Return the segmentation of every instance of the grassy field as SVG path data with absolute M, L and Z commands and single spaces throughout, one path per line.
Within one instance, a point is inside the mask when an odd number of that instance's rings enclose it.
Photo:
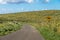
M 60 10 L 44 10 L 44 11 L 34 11 L 34 12 L 22 12 L 20 13 L 19 11 L 18 13 L 14 13 L 13 14 L 11 13 L 11 14 L 0 14 L 0 35 L 3 35 L 3 34 L 9 34 L 12 31 L 12 32 L 18 30 L 19 28 L 22 28 L 18 26 L 21 26 L 23 23 L 28 23 L 35 27 L 42 35 L 45 38 L 45 40 L 60 40 Z M 9 27 L 11 27 L 11 29 Z M 17 26 L 17 29 L 16 29 Z M 7 28 L 7 31 L 6 28 Z M 17 25 L 15 26 L 15 25 Z M 3 30 L 1 31 L 1 30 Z M 12 31 L 12 30 L 14 30 Z M 2 33 L 4 33 L 2 34 Z M 3 31 L 3 32 L 2 32 Z

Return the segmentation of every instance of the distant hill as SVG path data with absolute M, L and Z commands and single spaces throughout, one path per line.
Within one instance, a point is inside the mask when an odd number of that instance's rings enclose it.
M 60 10 L 43 10 L 45 11 L 40 11 L 28 12 L 22 12 L 14 13 L 4 14 L 0 14 L 0 20 L 4 20 L 5 21 L 10 20 L 23 21 L 35 22 L 39 22 L 42 21 L 45 16 L 55 16 L 60 15 Z

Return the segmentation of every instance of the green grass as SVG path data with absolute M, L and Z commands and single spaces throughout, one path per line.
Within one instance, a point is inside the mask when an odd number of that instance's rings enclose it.
M 1 35 L 2 35 L 2 33 L 6 32 L 4 30 L 5 30 L 4 27 L 6 27 L 7 29 L 9 29 L 9 27 L 12 28 L 12 30 L 16 31 L 15 30 L 18 30 L 19 29 L 18 24 L 13 23 L 13 21 L 17 21 L 17 23 L 21 23 L 19 24 L 20 27 L 20 24 L 22 25 L 22 24 L 28 23 L 30 24 L 33 26 L 40 32 L 45 39 L 45 40 L 60 40 L 60 10 L 47 10 L 45 11 L 45 10 L 44 11 L 34 11 L 34 12 L 22 12 L 20 13 L 19 11 L 18 13 L 13 13 L 13 14 L 2 14 L 0 15 L 0 26 L 2 27 L 0 29 L 3 30 L 4 32 L 0 32 Z M 13 23 L 13 25 L 11 24 L 10 26 L 9 22 L 12 22 Z M 8 32 L 6 34 L 9 34 L 11 32 L 8 30 Z M 17 26 L 17 29 L 16 29 Z M 4 23 L 2 24 L 2 23 Z M 7 27 L 7 26 L 9 26 Z
M 8 22 L 0 23 L 0 36 L 3 36 L 9 34 L 18 30 L 21 29 L 22 23 L 18 23 L 20 22 L 16 23 L 10 21 L 6 21 Z

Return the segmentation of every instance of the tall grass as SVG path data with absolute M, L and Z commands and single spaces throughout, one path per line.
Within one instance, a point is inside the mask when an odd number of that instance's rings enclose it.
M 1 21 L 5 22 L 6 21 L 16 21 L 24 23 L 28 23 L 35 27 L 42 35 L 45 39 L 46 40 L 60 40 L 60 10 L 47 10 L 45 11 L 30 12 L 25 12 L 12 14 L 4 14 L 0 15 L 0 17 Z M 12 26 L 10 27 L 14 29 L 12 30 L 16 30 L 16 26 L 18 30 L 18 27 L 19 29 L 18 25 L 14 24 L 12 25 L 6 24 L 6 25 L 10 25 L 8 27 L 7 26 L 4 27 L 6 27 L 9 29 L 9 27 L 10 26 Z M 4 30 L 4 28 L 3 26 L 1 30 L 5 31 Z M 4 25 L 4 24 L 3 23 L 3 25 Z M 15 25 L 15 26 L 14 27 L 14 25 Z M 8 31 L 8 33 L 9 33 L 9 32 Z M 2 34 L 2 33 L 1 32 L 1 34 Z
M 18 23 L 13 22 L 9 21 L 11 22 L 8 21 L 6 22 L 0 23 L 0 36 L 3 36 L 9 34 L 18 30 L 21 29 L 22 24 L 18 22 Z

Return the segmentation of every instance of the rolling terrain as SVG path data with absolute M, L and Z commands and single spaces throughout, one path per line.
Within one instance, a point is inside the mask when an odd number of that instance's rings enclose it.
M 26 24 L 26 23 L 31 24 L 32 26 L 35 27 L 42 35 L 46 40 L 60 40 L 60 10 L 43 10 L 43 11 L 33 11 L 33 12 L 18 12 L 18 13 L 13 13 L 13 14 L 12 13 L 9 13 L 9 14 L 0 14 L 0 35 L 5 35 L 5 34 L 8 34 L 17 30 L 19 30 L 19 28 L 22 28 L 17 26 L 21 26 L 21 25 Z M 16 25 L 15 27 L 14 25 Z M 11 29 L 9 27 L 11 27 Z M 6 33 L 4 34 L 4 33 Z M 8 27 L 7 27 L 8 26 Z M 12 27 L 13 27 L 13 28 Z M 7 28 L 7 29 L 6 29 Z M 17 29 L 16 29 L 17 28 Z

